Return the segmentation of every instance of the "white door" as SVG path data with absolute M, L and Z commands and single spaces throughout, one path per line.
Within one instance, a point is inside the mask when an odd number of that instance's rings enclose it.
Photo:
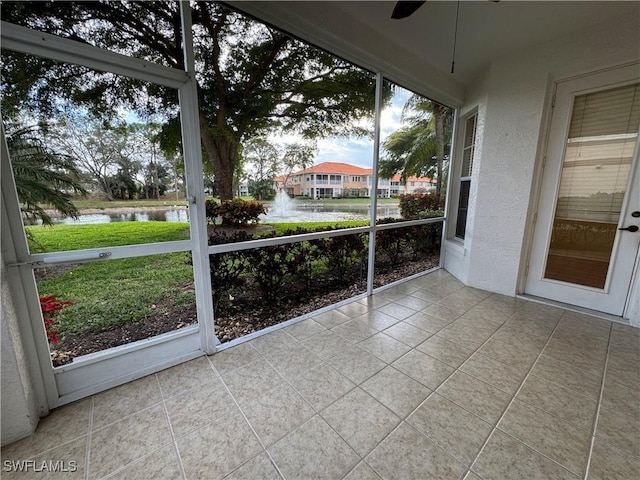
M 529 294 L 620 316 L 623 312 L 627 301 L 640 240 L 640 176 L 638 170 L 640 115 L 640 70 L 636 64 L 558 83 L 555 97 L 535 229 L 525 291 Z

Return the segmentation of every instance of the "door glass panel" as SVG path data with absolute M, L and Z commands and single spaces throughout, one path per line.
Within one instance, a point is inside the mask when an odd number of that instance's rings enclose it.
M 640 123 L 640 83 L 613 89 L 579 96 L 575 98 L 565 150 L 551 238 L 546 263 L 545 278 L 581 285 L 603 289 L 606 281 L 624 197 L 627 186 Z

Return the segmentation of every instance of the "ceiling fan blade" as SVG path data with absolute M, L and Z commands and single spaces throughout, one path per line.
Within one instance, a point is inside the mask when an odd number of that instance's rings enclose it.
M 398 1 L 395 6 L 391 16 L 392 19 L 400 19 L 405 18 L 411 15 L 420 7 L 427 1 Z

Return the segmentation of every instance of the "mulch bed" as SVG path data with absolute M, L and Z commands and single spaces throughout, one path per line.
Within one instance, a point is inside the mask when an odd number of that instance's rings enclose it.
M 283 299 L 278 305 L 271 308 L 258 298 L 256 293 L 248 293 L 242 298 L 236 298 L 234 302 L 235 308 L 215 318 L 216 336 L 223 343 L 350 298 L 365 291 L 366 287 L 366 278 L 347 287 L 311 292 L 306 289 L 302 290 L 294 285 L 288 287 L 289 291 L 282 294 Z M 100 331 L 67 335 L 60 338 L 57 344 L 51 346 L 51 355 L 54 367 L 70 363 L 76 357 L 145 339 L 197 323 L 196 306 L 192 305 L 187 308 L 175 309 L 170 304 L 171 299 L 166 299 L 165 305 L 158 305 L 157 312 L 144 318 L 119 326 Z M 410 262 L 397 266 L 392 270 L 376 275 L 374 281 L 376 288 L 438 266 L 439 259 L 437 255 L 426 259 Z

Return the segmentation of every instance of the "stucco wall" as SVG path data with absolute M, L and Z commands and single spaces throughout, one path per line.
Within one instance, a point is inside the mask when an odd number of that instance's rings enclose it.
M 544 147 L 541 136 L 546 126 L 547 105 L 553 81 L 630 62 L 640 58 L 638 27 L 639 17 L 627 17 L 538 46 L 496 60 L 469 90 L 461 114 L 477 107 L 482 128 L 478 130 L 466 237 L 464 242 L 465 256 L 456 256 L 452 240 L 447 242 L 447 249 L 453 252 L 445 258 L 445 267 L 464 282 L 471 286 L 509 295 L 518 293 L 518 279 L 528 231 L 527 222 L 539 153 Z
M 33 433 L 38 422 L 39 416 L 31 383 L 28 376 L 28 371 L 17 322 L 17 314 L 9 288 L 7 268 L 0 262 L 1 268 L 0 336 L 1 353 L 1 444 L 5 445 Z

